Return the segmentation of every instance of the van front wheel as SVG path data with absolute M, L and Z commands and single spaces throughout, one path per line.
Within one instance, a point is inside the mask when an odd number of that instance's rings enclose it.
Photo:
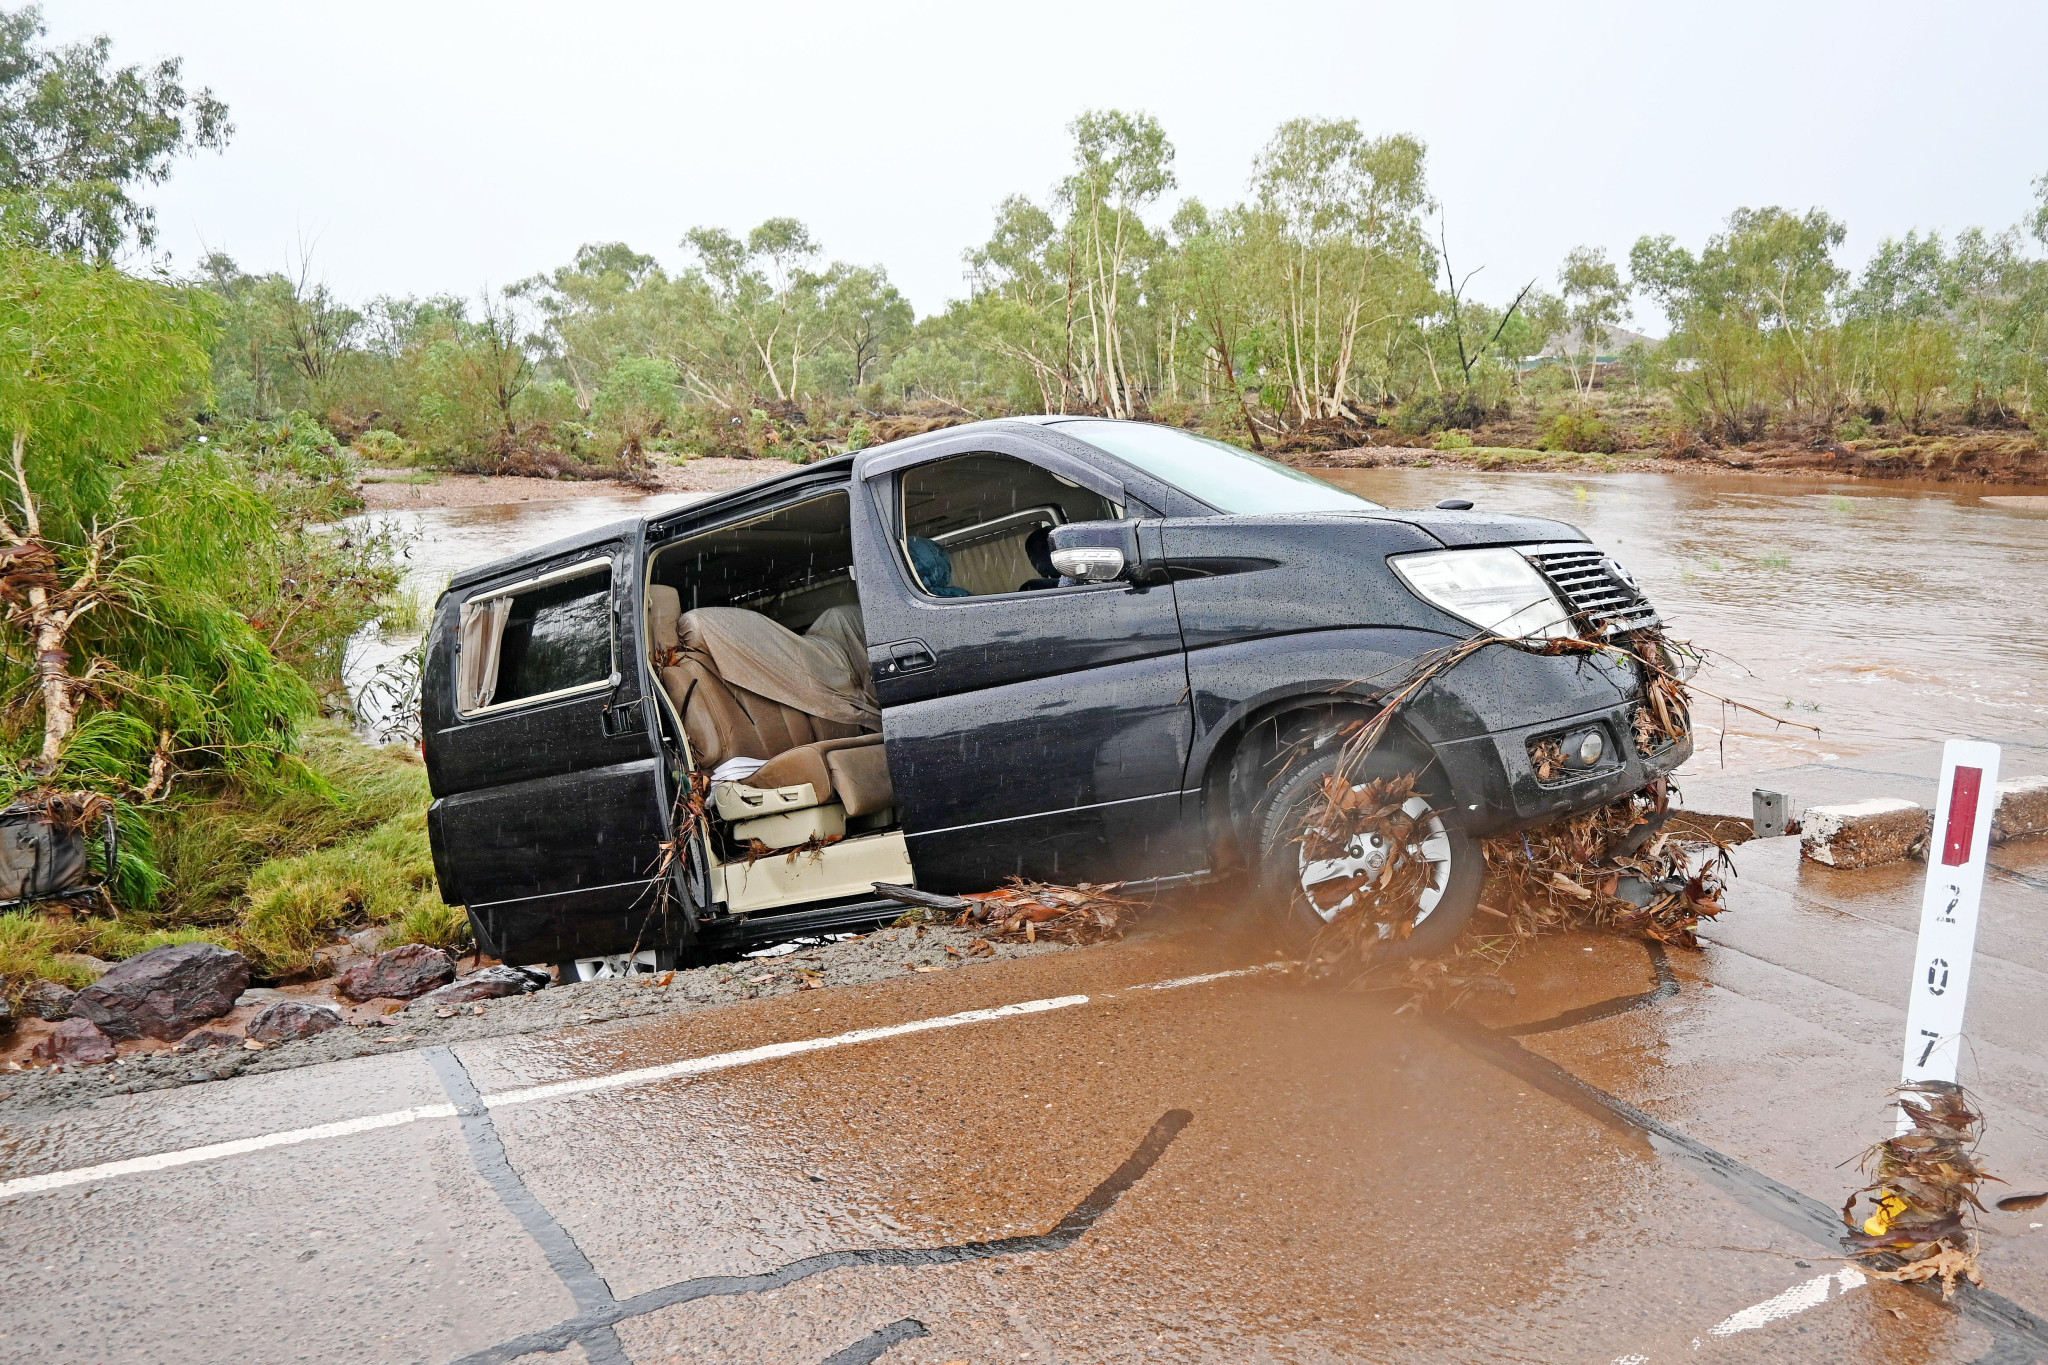
M 1282 782 L 1263 812 L 1257 832 L 1262 890 L 1292 936 L 1306 941 L 1352 907 L 1361 878 L 1371 878 L 1394 853 L 1421 861 L 1422 887 L 1408 916 L 1407 936 L 1385 927 L 1379 961 L 1425 956 L 1449 949 L 1469 922 L 1477 906 L 1485 875 L 1479 842 L 1442 817 L 1449 799 L 1422 786 L 1402 809 L 1416 821 L 1415 837 L 1397 851 L 1379 831 L 1361 831 L 1345 840 L 1336 856 L 1310 860 L 1301 835 L 1322 803 L 1326 778 L 1337 770 L 1341 751 L 1333 748 L 1308 760 Z M 1351 779 L 1356 791 L 1372 780 L 1397 776 L 1405 770 L 1393 759 L 1369 757 Z

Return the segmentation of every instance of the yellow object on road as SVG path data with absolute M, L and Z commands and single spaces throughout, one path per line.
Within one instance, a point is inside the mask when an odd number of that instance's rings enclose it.
M 1888 1231 L 1893 1220 L 1906 1211 L 1909 1206 L 1904 1199 L 1895 1193 L 1888 1191 L 1878 1201 L 1877 1211 L 1864 1222 L 1863 1229 L 1866 1234 L 1873 1236 L 1882 1236 Z

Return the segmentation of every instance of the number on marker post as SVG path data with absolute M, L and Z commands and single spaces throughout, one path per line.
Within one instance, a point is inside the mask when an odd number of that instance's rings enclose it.
M 1973 741 L 1949 741 L 1944 747 L 1942 771 L 1932 827 L 1930 856 L 1910 993 L 1901 1080 L 1905 1083 L 1955 1080 L 1994 803 L 1982 799 L 1996 785 L 2001 750 L 1995 745 Z M 1901 1113 L 1901 1131 L 1910 1126 Z

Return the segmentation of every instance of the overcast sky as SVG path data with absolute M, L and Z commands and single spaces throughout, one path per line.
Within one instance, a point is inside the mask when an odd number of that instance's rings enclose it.
M 1695 248 L 1736 205 L 1821 206 L 1848 221 L 1851 260 L 1905 229 L 2011 225 L 2028 209 L 2031 179 L 2048 171 L 2048 127 L 2035 77 L 2048 40 L 2048 6 L 2040 3 L 1520 3 L 1183 3 L 833 4 L 527 3 L 56 0 L 45 7 L 53 40 L 109 33 L 122 63 L 182 55 L 188 78 L 226 100 L 239 130 L 227 152 L 188 160 L 155 194 L 163 247 L 180 269 L 221 248 L 249 270 L 282 268 L 307 243 L 316 273 L 348 298 L 492 288 L 566 262 L 581 242 L 619 240 L 680 266 L 682 233 L 700 223 L 741 231 L 770 215 L 802 218 L 834 258 L 882 265 L 924 314 L 963 293 L 961 250 L 985 239 L 996 203 L 1015 191 L 1043 200 L 1069 159 L 1068 121 L 1088 106 L 1150 110 L 1177 145 L 1178 196 L 1230 203 L 1243 195 L 1251 158 L 1281 120 L 1302 115 L 1356 118 L 1366 130 L 1420 135 L 1460 271 L 1484 264 L 1474 290 L 1500 299 L 1586 242 L 1622 258 L 1639 234 L 1669 232 Z

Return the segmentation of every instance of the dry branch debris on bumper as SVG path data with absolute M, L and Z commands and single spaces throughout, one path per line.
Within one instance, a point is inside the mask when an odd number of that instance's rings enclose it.
M 1427 876 L 1421 856 L 1425 822 L 1439 811 L 1417 816 L 1423 773 L 1360 781 L 1369 756 L 1396 722 L 1396 714 L 1431 678 L 1440 677 L 1486 644 L 1509 645 L 1509 641 L 1476 636 L 1427 663 L 1384 696 L 1379 712 L 1355 728 L 1298 836 L 1306 859 L 1364 842 L 1386 855 L 1355 888 L 1309 950 L 1311 975 L 1350 974 L 1353 988 L 1406 992 L 1405 1010 L 1428 1004 L 1448 1009 L 1475 991 L 1510 990 L 1498 975 L 1520 944 L 1539 934 L 1589 927 L 1697 949 L 1697 922 L 1722 914 L 1725 879 L 1733 868 L 1719 833 L 1695 826 L 1673 827 L 1666 778 L 1596 807 L 1482 840 L 1485 876 L 1473 925 L 1440 953 L 1414 955 L 1399 950 L 1416 926 Z M 1659 623 L 1604 636 L 1598 622 L 1575 618 L 1580 634 L 1522 646 L 1547 654 L 1604 655 L 1634 665 L 1642 690 L 1629 715 L 1629 739 L 1645 757 L 1690 742 L 1692 692 L 1686 678 L 1701 656 L 1695 646 L 1671 640 Z M 1560 743 L 1548 739 L 1530 744 L 1529 761 L 1539 782 L 1566 776 L 1572 757 Z

